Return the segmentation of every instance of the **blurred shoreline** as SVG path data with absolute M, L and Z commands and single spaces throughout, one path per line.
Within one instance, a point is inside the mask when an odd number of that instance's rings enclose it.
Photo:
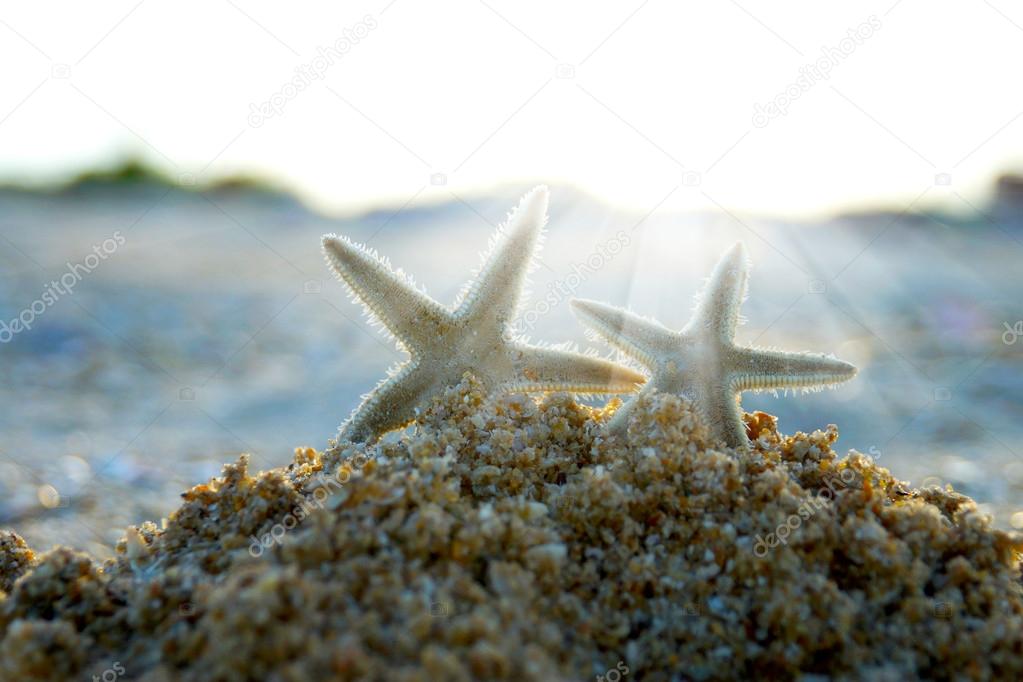
M 0 347 L 4 355 L 0 418 L 6 438 L 0 449 L 0 526 L 11 526 L 39 549 L 59 541 L 104 556 L 127 524 L 160 518 L 174 508 L 179 492 L 214 475 L 240 452 L 252 452 L 254 468 L 287 464 L 294 446 L 322 447 L 365 392 L 402 356 L 362 315 L 322 264 L 319 236 L 334 231 L 368 243 L 412 274 L 442 303 L 449 303 L 524 186 L 437 204 L 338 217 L 321 215 L 277 188 L 244 177 L 204 187 L 173 182 L 134 162 L 44 191 L 0 187 L 0 320 L 17 319 L 65 272 L 118 233 L 125 238 L 74 286 Z M 586 337 L 561 301 L 572 295 L 603 299 L 677 326 L 685 321 L 702 277 L 724 245 L 742 239 L 755 261 L 740 342 L 834 353 L 861 365 L 861 375 L 851 386 L 807 396 L 745 395 L 742 406 L 776 414 L 785 434 L 839 424 L 839 448 L 875 453 L 880 464 L 915 486 L 950 483 L 982 504 L 1003 528 L 1023 509 L 1023 448 L 1018 446 L 1023 414 L 1023 341 L 1008 343 L 1023 315 L 1017 296 L 1023 285 L 1023 180 L 1006 175 L 976 215 L 866 210 L 813 223 L 711 213 L 643 215 L 607 207 L 575 189 L 553 186 L 547 242 L 532 278 L 533 301 L 558 289 L 557 302 L 528 329 L 533 340 L 567 341 L 609 352 Z M 566 276 L 576 261 L 624 231 L 630 244 L 565 294 Z

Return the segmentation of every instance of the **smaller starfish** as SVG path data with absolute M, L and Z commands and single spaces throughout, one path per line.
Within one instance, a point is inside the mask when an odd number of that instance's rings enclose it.
M 459 382 L 466 371 L 478 378 L 488 391 L 568 391 L 586 393 L 616 393 L 633 391 L 644 378 L 640 373 L 605 360 L 557 348 L 531 346 L 512 337 L 511 330 L 526 277 L 545 224 L 548 199 L 547 188 L 538 187 L 524 197 L 505 225 L 498 229 L 489 254 L 474 281 L 464 288 L 453 310 L 439 304 L 373 252 L 342 237 L 326 234 L 322 243 L 329 265 L 371 315 L 392 333 L 412 358 L 398 367 L 367 396 L 340 430 L 338 440 L 361 441 L 374 439 L 385 432 L 407 425 L 432 396 Z
M 653 375 L 641 390 L 641 395 L 654 390 L 682 395 L 692 400 L 714 435 L 733 448 L 748 443 L 739 405 L 740 392 L 779 389 L 812 390 L 848 380 L 856 374 L 855 366 L 830 356 L 802 352 L 796 353 L 737 346 L 734 338 L 739 319 L 739 309 L 745 295 L 748 276 L 748 259 L 744 245 L 738 243 L 718 261 L 690 322 L 679 332 L 671 331 L 655 321 L 640 317 L 623 309 L 592 301 L 573 299 L 570 306 L 580 319 L 614 346 L 646 367 Z M 617 410 L 609 425 L 610 430 L 623 432 L 634 400 Z

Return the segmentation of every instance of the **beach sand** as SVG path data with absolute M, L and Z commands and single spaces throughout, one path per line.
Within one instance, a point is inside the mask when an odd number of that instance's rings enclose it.
M 1019 568 L 1020 537 L 994 529 L 971 500 L 948 489 L 912 490 L 864 455 L 835 453 L 836 427 L 786 437 L 764 412 L 745 415 L 753 448 L 732 451 L 714 444 L 685 399 L 661 395 L 640 401 L 625 438 L 607 438 L 602 427 L 618 403 L 596 410 L 563 395 L 486 397 L 468 377 L 423 412 L 414 427 L 371 448 L 344 443 L 321 452 L 299 447 L 289 467 L 252 474 L 244 457 L 225 467 L 222 476 L 184 492 L 182 506 L 166 520 L 129 528 L 115 558 L 102 564 L 65 548 L 36 555 L 11 531 L 0 536 L 0 679 L 283 680 L 340 679 L 435 680 L 672 680 L 771 677 L 779 679 L 1020 679 L 1023 675 L 1023 596 Z

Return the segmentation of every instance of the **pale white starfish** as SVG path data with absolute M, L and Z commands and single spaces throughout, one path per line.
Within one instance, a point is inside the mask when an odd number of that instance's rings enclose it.
M 646 367 L 653 374 L 640 392 L 659 391 L 682 395 L 693 401 L 714 435 L 730 446 L 737 447 L 748 443 L 739 405 L 740 392 L 779 389 L 814 389 L 848 380 L 856 374 L 855 366 L 830 356 L 802 352 L 796 353 L 737 346 L 734 341 L 741 304 L 745 296 L 748 273 L 748 258 L 744 246 L 738 242 L 718 262 L 690 321 L 680 332 L 671 331 L 655 321 L 641 317 L 622 309 L 588 300 L 571 300 L 571 307 L 580 319 L 614 346 Z M 608 425 L 614 431 L 624 431 L 634 399 L 621 407 Z
M 401 271 L 392 271 L 387 261 L 345 237 L 326 235 L 322 242 L 328 263 L 369 315 L 386 328 L 411 358 L 397 367 L 367 396 L 340 430 L 338 439 L 354 441 L 371 440 L 387 431 L 407 425 L 432 396 L 459 382 L 466 371 L 477 377 L 488 391 L 567 391 L 587 393 L 632 392 L 644 379 L 642 374 L 611 362 L 558 348 L 532 346 L 512 337 L 511 330 L 525 282 L 546 221 L 548 194 L 546 187 L 538 187 L 526 195 L 491 241 L 491 249 L 478 273 L 463 289 L 453 309 L 441 305 L 415 286 Z

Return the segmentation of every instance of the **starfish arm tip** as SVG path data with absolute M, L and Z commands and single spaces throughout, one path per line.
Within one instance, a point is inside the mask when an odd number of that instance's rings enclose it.
M 496 310 L 503 311 L 506 318 L 515 318 L 519 309 L 528 274 L 537 266 L 536 254 L 542 247 L 547 220 L 548 192 L 545 186 L 541 185 L 523 195 L 519 202 L 492 236 L 479 268 L 473 271 L 475 275 L 461 290 L 456 298 L 455 307 L 459 315 L 467 317 L 479 314 L 491 315 Z
M 732 276 L 738 276 L 743 277 L 749 269 L 751 265 L 751 261 L 748 250 L 743 241 L 736 241 L 721 257 L 716 268 L 718 272 Z
M 748 250 L 743 241 L 739 240 L 734 243 L 725 254 L 725 257 L 730 258 L 739 258 L 748 259 Z
M 812 358 L 816 355 L 820 362 L 830 375 L 830 379 L 829 384 L 835 384 L 844 382 L 853 379 L 858 373 L 858 368 L 851 363 L 840 359 L 835 356 L 830 354 L 820 355 L 811 353 L 807 355 Z
M 336 270 L 359 248 L 352 240 L 345 236 L 332 233 L 323 235 L 321 242 L 322 248 L 332 269 Z
M 516 224 L 528 227 L 543 226 L 546 222 L 549 203 L 549 191 L 546 185 L 541 184 L 533 188 L 523 196 L 513 213 L 513 218 L 510 226 Z
M 569 303 L 570 307 L 573 312 L 585 311 L 586 307 L 594 302 L 588 299 L 574 298 L 570 298 Z
M 574 317 L 585 327 L 606 340 L 613 338 L 616 326 L 613 321 L 615 309 L 608 305 L 587 299 L 571 298 L 568 304 Z
M 613 307 L 593 300 L 580 298 L 572 298 L 569 302 L 570 308 L 575 316 L 583 321 L 598 319 L 602 316 L 602 313 L 606 314 L 613 311 Z
M 549 199 L 549 193 L 550 195 L 549 187 L 545 184 L 542 183 L 535 186 L 525 194 L 527 197 L 532 196 L 536 196 L 546 201 Z
M 719 259 L 701 291 L 696 297 L 696 305 L 692 316 L 683 333 L 711 333 L 729 342 L 734 338 L 735 329 L 742 321 L 740 307 L 746 296 L 748 278 L 751 262 L 746 248 L 743 242 L 737 241 Z
M 842 381 L 850 380 L 858 375 L 859 369 L 854 365 L 848 362 L 840 360 L 837 360 L 840 370 L 840 374 L 843 376 Z
M 644 374 L 634 369 L 619 364 L 618 377 L 622 383 L 631 385 L 631 390 L 637 390 L 648 381 L 648 377 Z

